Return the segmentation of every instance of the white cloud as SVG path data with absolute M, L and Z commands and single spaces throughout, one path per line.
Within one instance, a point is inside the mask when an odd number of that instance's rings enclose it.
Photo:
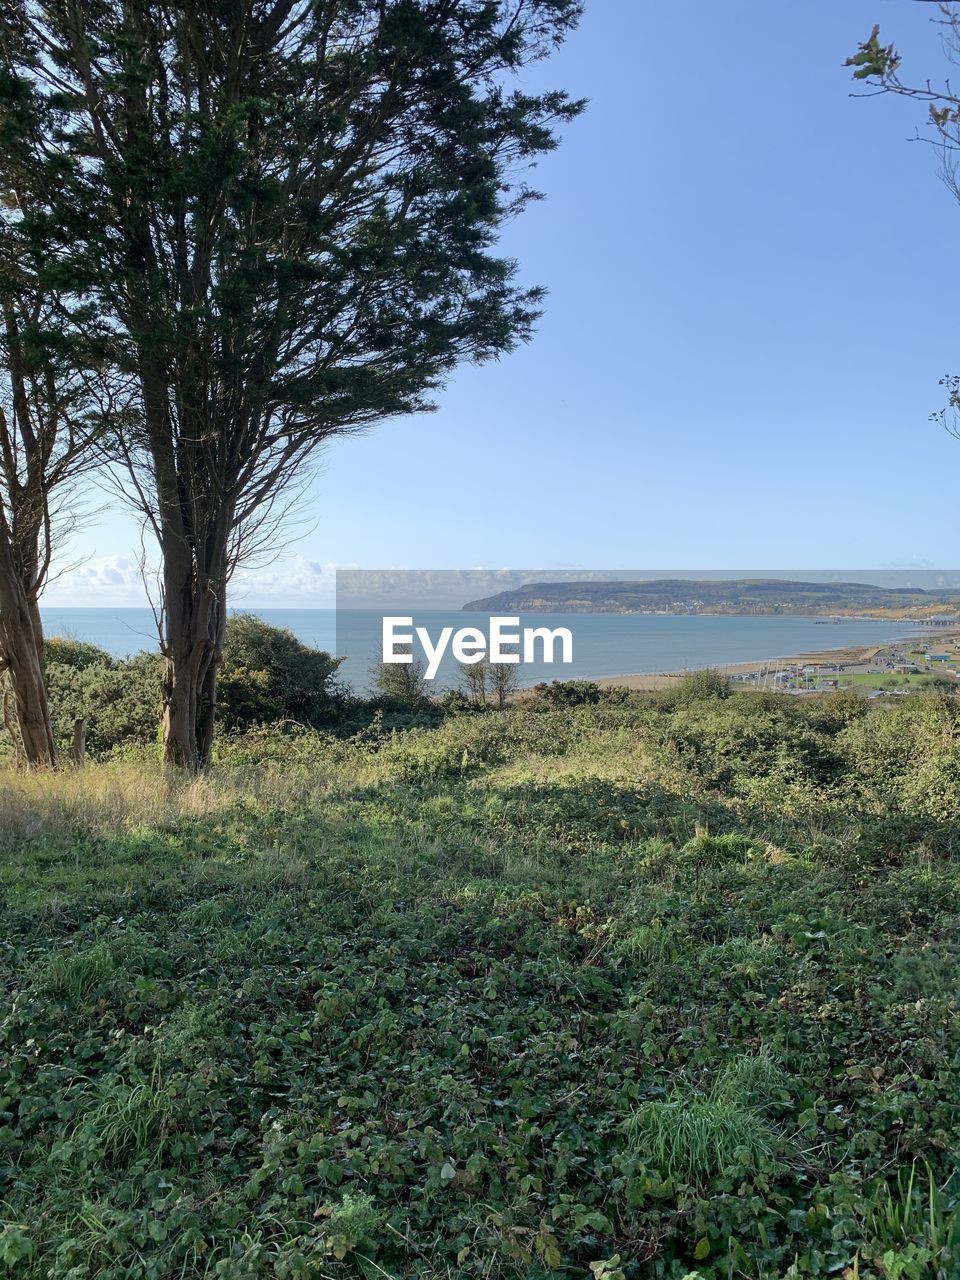
M 288 556 L 262 566 L 242 567 L 236 572 L 228 594 L 231 608 L 273 607 L 332 608 L 335 604 L 335 575 L 337 568 L 354 567 L 312 560 L 302 556 Z M 129 555 L 95 556 L 84 562 L 68 566 L 51 581 L 43 597 L 46 606 L 78 607 L 143 607 L 148 601 L 138 562 Z M 151 581 L 151 594 L 156 594 Z
M 94 557 L 84 562 L 67 566 L 62 572 L 52 578 L 44 594 L 43 604 L 50 605 L 89 607 L 112 606 L 143 606 L 147 600 L 139 563 L 128 555 Z
M 331 608 L 335 605 L 335 574 L 337 569 L 347 567 L 333 562 L 322 562 L 308 559 L 302 556 L 283 557 L 263 567 L 241 567 L 234 576 L 231 592 L 231 603 L 236 607 L 261 605 L 278 607 Z

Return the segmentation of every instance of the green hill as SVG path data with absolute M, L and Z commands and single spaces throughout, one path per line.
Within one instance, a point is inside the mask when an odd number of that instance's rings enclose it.
M 913 614 L 960 611 L 960 591 L 931 592 L 911 587 L 883 587 L 859 583 L 816 583 L 778 579 L 757 578 L 726 580 L 659 579 L 647 581 L 626 581 L 543 582 L 533 583 L 464 604 L 464 611 L 501 612 L 729 613 L 750 614 L 786 613 L 815 614 L 870 612 Z

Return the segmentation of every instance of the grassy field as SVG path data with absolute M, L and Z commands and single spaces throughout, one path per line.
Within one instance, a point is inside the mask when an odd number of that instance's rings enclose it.
M 867 689 L 921 688 L 943 678 L 944 672 L 918 673 L 842 673 L 831 678 L 837 679 L 840 685 L 859 687 Z
M 128 756 L 50 778 L 0 774 L 3 1017 L 0 1026 L 0 1262 L 13 1277 L 41 1278 L 450 1277 L 847 1277 L 907 1280 L 958 1275 L 960 800 L 960 706 L 927 693 L 887 708 L 844 694 L 806 700 L 747 693 L 702 697 L 685 682 L 669 695 L 556 709 L 538 703 L 393 735 L 373 726 L 354 738 L 261 732 L 224 745 L 208 778 L 165 778 L 150 761 Z

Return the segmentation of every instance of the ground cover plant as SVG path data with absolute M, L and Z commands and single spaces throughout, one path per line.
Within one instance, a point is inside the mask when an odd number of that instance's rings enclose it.
M 0 772 L 3 1009 L 0 1027 L 0 1263 L 24 1280 L 196 1277 L 694 1277 L 955 1277 L 960 1255 L 957 1172 L 960 1035 L 957 1004 L 960 820 L 957 700 L 927 692 L 887 707 L 844 693 L 809 699 L 741 692 L 701 677 L 660 696 L 603 695 L 588 685 L 546 690 L 502 712 L 450 715 L 435 727 L 389 730 L 377 715 L 358 733 L 275 726 L 226 737 L 208 776 L 169 777 L 140 746 L 53 777 Z

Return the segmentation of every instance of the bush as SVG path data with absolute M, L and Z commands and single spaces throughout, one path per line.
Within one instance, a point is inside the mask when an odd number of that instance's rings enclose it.
M 438 700 L 438 705 L 446 715 L 476 714 L 480 709 L 461 689 L 447 689 Z
M 381 709 L 390 712 L 415 712 L 424 710 L 431 705 L 426 677 L 426 666 L 422 660 L 414 658 L 410 663 L 391 663 L 375 661 L 369 669 L 376 695 L 373 702 Z
M 112 659 L 107 652 L 95 645 L 67 636 L 53 636 L 44 641 L 44 661 L 46 665 L 63 665 L 79 670 L 98 665 L 107 666 L 112 665 Z
M 342 660 L 303 644 L 289 631 L 272 627 L 249 614 L 229 618 L 219 685 L 218 722 L 224 730 L 244 731 L 255 725 L 292 720 L 311 728 L 323 727 L 339 717 L 347 702 L 344 692 L 333 680 Z M 56 736 L 62 744 L 69 742 L 76 718 L 87 720 L 87 749 L 94 757 L 131 744 L 151 744 L 156 741 L 161 714 L 162 655 L 144 652 L 127 659 L 115 659 L 95 646 L 67 638 L 55 637 L 46 642 L 46 678 Z
M 311 727 L 320 727 L 331 722 L 344 691 L 333 680 L 343 659 L 303 644 L 291 631 L 271 626 L 252 614 L 237 614 L 227 620 L 223 665 L 220 675 L 219 720 L 225 729 L 243 729 L 255 724 L 291 719 Z
M 94 755 L 102 755 L 114 747 L 135 743 L 151 743 L 156 740 L 161 708 L 160 684 L 162 671 L 161 655 L 144 653 L 126 660 L 114 661 L 104 654 L 103 660 L 84 665 L 48 661 L 45 674 L 56 736 L 61 743 L 69 742 L 75 719 L 84 718 L 87 723 L 87 749 Z
M 933 692 L 926 692 L 901 701 L 897 705 L 852 721 L 835 739 L 848 767 L 890 801 L 899 801 L 924 764 L 951 752 L 960 730 L 960 700 Z
M 724 699 L 730 696 L 732 691 L 730 681 L 718 670 L 710 668 L 686 672 L 660 694 L 659 702 L 666 707 L 678 707 L 709 700 Z
M 741 692 L 728 698 L 711 697 L 681 701 L 664 720 L 663 739 L 675 749 L 686 764 L 710 785 L 730 785 L 736 779 L 755 782 L 772 774 L 820 784 L 834 779 L 842 769 L 833 737 L 812 727 L 805 703 L 779 694 L 768 697 Z
M 596 704 L 600 702 L 601 688 L 595 683 L 583 680 L 564 681 L 539 682 L 532 689 L 526 700 L 526 705 L 534 709 L 549 709 Z

